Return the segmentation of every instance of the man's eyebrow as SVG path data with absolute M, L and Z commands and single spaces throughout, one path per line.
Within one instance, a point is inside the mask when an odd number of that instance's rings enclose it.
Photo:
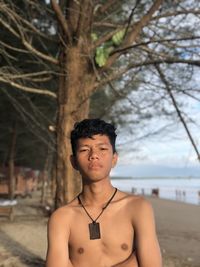
M 98 146 L 105 145 L 109 145 L 109 143 L 107 142 L 102 142 L 97 144 Z
M 96 146 L 106 145 L 109 146 L 109 143 L 105 142 L 99 142 L 101 143 L 97 143 Z M 89 147 L 91 146 L 88 144 L 80 144 L 79 147 L 86 147 L 84 146 Z

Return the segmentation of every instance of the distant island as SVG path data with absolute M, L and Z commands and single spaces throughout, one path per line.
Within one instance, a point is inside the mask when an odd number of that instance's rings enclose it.
M 158 165 L 142 164 L 130 165 L 126 164 L 128 165 L 119 165 L 114 168 L 111 173 L 112 180 L 113 179 L 118 179 L 123 177 L 127 179 L 136 178 L 189 178 L 200 178 L 200 164 L 195 166 L 188 166 L 180 167 L 170 166 Z

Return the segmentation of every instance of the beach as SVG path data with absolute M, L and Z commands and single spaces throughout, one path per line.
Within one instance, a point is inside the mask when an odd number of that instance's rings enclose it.
M 156 224 L 157 231 L 163 257 L 166 266 L 195 267 L 200 267 L 200 205 L 194 205 L 181 202 L 178 202 L 171 200 L 160 199 L 151 197 L 152 198 L 148 198 L 152 205 L 154 209 Z
M 158 237 L 163 257 L 163 267 L 200 267 L 200 206 L 178 202 L 171 200 L 166 200 L 153 197 L 146 197 L 152 204 L 154 210 Z M 46 232 L 48 217 L 43 215 L 44 213 L 38 199 L 37 202 L 34 198 L 21 199 L 15 210 L 14 222 L 10 222 L 7 218 L 0 217 L 0 267 L 44 267 L 47 244 Z

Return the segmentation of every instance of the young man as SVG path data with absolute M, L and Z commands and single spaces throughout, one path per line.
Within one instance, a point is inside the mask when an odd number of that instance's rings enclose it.
M 109 176 L 111 170 L 115 165 L 117 161 L 117 155 L 115 147 L 115 141 L 116 137 L 115 128 L 110 124 L 98 119 L 86 119 L 76 124 L 71 134 L 71 141 L 73 154 L 71 157 L 71 162 L 73 167 L 81 173 L 83 188 L 79 196 L 68 204 L 56 210 L 52 215 L 49 221 L 48 232 L 48 247 L 46 267 L 135 267 L 162 267 L 159 245 L 156 236 L 153 212 L 150 204 L 140 196 L 136 196 L 122 192 L 112 186 Z

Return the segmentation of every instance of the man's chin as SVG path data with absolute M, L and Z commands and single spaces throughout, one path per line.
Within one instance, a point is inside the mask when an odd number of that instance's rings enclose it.
M 95 175 L 90 177 L 84 178 L 83 177 L 83 182 L 89 184 L 91 184 L 99 182 L 105 179 L 104 177 L 96 176 Z

